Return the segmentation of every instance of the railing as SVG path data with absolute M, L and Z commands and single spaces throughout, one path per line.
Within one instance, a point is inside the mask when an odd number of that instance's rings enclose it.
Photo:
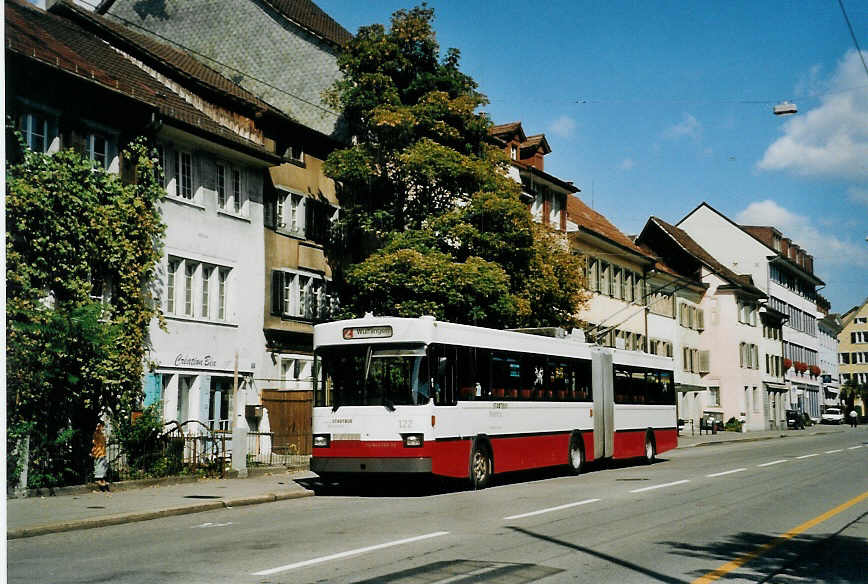
M 166 424 L 167 429 L 152 447 L 146 450 L 131 448 L 124 449 L 122 444 L 110 440 L 107 446 L 108 478 L 112 481 L 162 477 L 188 473 L 192 474 L 199 473 L 207 475 L 224 477 L 229 458 L 227 443 L 231 443 L 231 435 L 221 431 L 212 431 L 204 424 L 196 420 L 191 420 L 183 423 L 173 421 Z
M 247 432 L 247 463 L 248 467 L 254 465 L 276 465 L 272 448 L 274 434 L 270 432 Z

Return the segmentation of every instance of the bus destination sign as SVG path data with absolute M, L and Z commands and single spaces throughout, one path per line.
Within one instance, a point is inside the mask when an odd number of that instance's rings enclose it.
M 369 326 L 365 327 L 349 327 L 343 329 L 343 338 L 346 340 L 362 339 L 381 338 L 389 338 L 393 334 L 391 326 Z

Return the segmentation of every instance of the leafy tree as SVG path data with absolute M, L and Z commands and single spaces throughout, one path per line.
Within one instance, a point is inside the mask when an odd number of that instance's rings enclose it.
M 855 379 L 849 379 L 841 388 L 841 399 L 846 405 L 847 412 L 854 409 L 856 400 L 861 399 L 863 406 L 868 404 L 868 384 L 859 384 Z M 866 412 L 862 412 L 864 416 Z
M 585 301 L 579 261 L 560 238 L 532 221 L 528 208 L 519 200 L 520 186 L 508 176 L 505 155 L 488 141 L 489 119 L 476 110 L 487 102 L 473 79 L 459 70 L 459 51 L 451 48 L 442 59 L 432 26 L 434 11 L 424 6 L 394 12 L 389 30 L 378 24 L 361 28 L 338 59 L 343 76 L 327 96 L 343 112 L 354 141 L 353 146 L 333 152 L 326 161 L 325 172 L 340 185 L 341 218 L 334 227 L 327 251 L 343 306 L 350 315 L 368 311 L 412 317 L 427 313 L 447 320 L 493 326 L 577 326 L 576 313 Z
M 148 324 L 159 312 L 148 291 L 160 253 L 163 227 L 155 204 L 163 192 L 155 159 L 140 139 L 124 152 L 125 168 L 134 168 L 129 183 L 96 167 L 76 151 L 68 150 L 49 155 L 31 152 L 19 144 L 19 150 L 10 149 L 16 161 L 7 167 L 7 372 L 8 452 L 16 452 L 17 440 L 30 436 L 31 486 L 47 486 L 88 476 L 92 433 L 101 412 L 128 414 L 141 397 L 144 351 L 148 342 Z M 13 482 L 24 461 L 6 461 Z M 108 304 L 101 298 L 110 289 Z

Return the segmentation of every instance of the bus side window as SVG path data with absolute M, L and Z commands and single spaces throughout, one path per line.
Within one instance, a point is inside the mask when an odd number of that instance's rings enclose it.
M 429 353 L 431 366 L 430 373 L 433 383 L 435 405 L 454 405 L 458 399 L 466 399 L 458 395 L 456 389 L 456 348 L 451 346 L 438 344 L 432 346 Z

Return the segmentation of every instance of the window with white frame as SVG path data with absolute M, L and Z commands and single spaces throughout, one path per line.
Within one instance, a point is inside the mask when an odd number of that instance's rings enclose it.
M 590 257 L 587 260 L 587 283 L 588 289 L 592 292 L 599 292 L 600 289 L 599 284 L 599 273 L 600 263 L 598 259 Z
M 281 355 L 280 362 L 280 375 L 281 385 L 280 389 L 289 390 L 301 390 L 310 389 L 313 378 L 313 357 L 306 355 L 293 355 L 287 356 Z
M 166 314 L 213 321 L 226 321 L 227 309 L 228 280 L 231 272 L 230 268 L 173 256 L 169 258 L 166 277 L 165 304 Z
M 193 171 L 192 154 L 188 152 L 176 151 L 176 195 L 185 199 L 192 200 L 193 196 Z
M 19 125 L 22 135 L 27 146 L 31 151 L 43 153 L 50 151 L 54 137 L 54 124 L 52 119 L 44 113 L 40 112 L 28 112 L 21 115 Z
M 326 286 L 327 282 L 321 275 L 295 271 L 283 270 L 272 270 L 272 313 L 287 318 L 295 318 L 312 321 L 324 318 L 336 309 L 336 299 L 327 293 Z
M 617 299 L 622 299 L 623 286 L 622 283 L 622 268 L 618 266 L 613 266 L 612 279 L 612 296 Z
M 720 388 L 716 386 L 708 387 L 708 395 L 709 399 L 708 402 L 708 406 L 715 407 L 719 407 L 721 402 L 720 401 Z
M 97 133 L 92 133 L 87 135 L 86 142 L 86 152 L 89 159 L 96 165 L 104 169 L 108 169 L 111 163 L 110 144 L 105 136 Z
M 219 210 L 232 213 L 238 215 L 243 215 L 247 213 L 247 197 L 244 182 L 245 175 L 242 169 L 230 166 L 223 163 L 217 163 L 216 170 L 217 205 Z
M 611 297 L 611 277 L 610 266 L 607 262 L 600 261 L 600 268 L 599 289 L 600 293 Z

